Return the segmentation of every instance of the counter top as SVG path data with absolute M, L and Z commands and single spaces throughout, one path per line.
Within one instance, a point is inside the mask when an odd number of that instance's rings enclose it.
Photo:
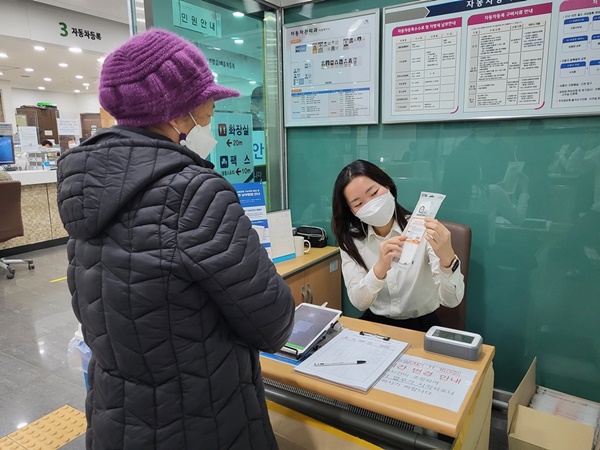
M 307 253 L 302 256 L 298 257 L 275 264 L 278 274 L 284 278 L 291 276 L 332 256 L 339 254 L 339 247 L 327 246 L 322 248 L 313 248 Z
M 8 172 L 13 179 L 20 181 L 23 186 L 28 185 L 42 184 L 55 183 L 57 182 L 57 175 L 56 170 L 51 170 L 47 171 L 41 170 L 27 170 L 25 171 L 14 171 Z

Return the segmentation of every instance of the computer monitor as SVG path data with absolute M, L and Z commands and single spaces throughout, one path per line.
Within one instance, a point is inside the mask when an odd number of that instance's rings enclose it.
M 4 165 L 15 164 L 15 156 L 14 151 L 13 140 L 12 136 L 0 136 L 0 165 Z

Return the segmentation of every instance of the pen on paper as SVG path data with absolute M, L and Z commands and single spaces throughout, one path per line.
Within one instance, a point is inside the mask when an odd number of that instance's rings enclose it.
M 389 341 L 390 339 L 390 337 L 377 334 L 373 333 L 366 332 L 361 330 L 359 334 L 362 336 L 370 336 L 375 337 L 381 339 L 385 341 Z
M 317 362 L 313 364 L 316 366 L 331 366 L 346 365 L 350 365 L 365 364 L 367 360 L 357 360 L 355 361 L 349 361 L 329 362 Z

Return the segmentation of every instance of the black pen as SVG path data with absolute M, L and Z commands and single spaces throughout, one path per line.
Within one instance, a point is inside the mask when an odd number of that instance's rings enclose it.
M 377 334 L 373 333 L 366 332 L 361 330 L 359 334 L 363 336 L 370 336 L 375 337 L 381 339 L 385 341 L 389 341 L 390 339 L 390 337 Z
M 348 365 L 365 364 L 367 360 L 358 360 L 354 361 L 349 361 L 329 362 L 317 362 L 313 364 L 316 366 L 329 366 Z

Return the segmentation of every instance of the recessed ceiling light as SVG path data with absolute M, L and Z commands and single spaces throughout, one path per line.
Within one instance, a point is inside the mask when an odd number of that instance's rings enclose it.
M 221 51 L 221 48 L 215 47 L 212 48 L 217 51 Z
M 40 51 L 45 51 L 45 47 L 41 46 L 34 46 L 34 50 L 38 51 L 42 52 Z
M 244 40 L 242 39 L 235 39 L 234 42 L 236 44 L 243 44 L 244 42 Z
M 97 58 L 97 61 L 102 64 L 105 60 L 105 59 L 104 55 L 103 57 Z
M 24 422 L 22 423 L 17 424 L 17 429 L 18 429 L 22 428 L 28 424 L 29 423 Z
M 76 93 L 80 93 L 80 90 L 79 89 L 75 89 L 74 92 Z
M 70 47 L 69 50 L 70 52 L 75 53 L 81 53 L 82 51 L 82 49 L 77 47 Z
M 24 70 L 27 72 L 32 72 L 35 70 L 32 68 L 25 68 Z
M 47 77 L 46 76 L 43 80 L 47 82 L 51 82 L 52 80 L 51 78 Z
M 88 83 L 83 83 L 82 85 L 86 87 L 90 86 L 90 84 Z
M 81 75 L 75 75 L 75 78 L 78 79 L 82 79 L 85 78 Z
M 240 12 L 237 12 L 237 11 L 233 13 L 233 16 L 236 17 L 244 17 L 244 13 Z
M 68 64 L 66 63 L 59 63 L 58 65 L 63 68 L 69 67 L 68 66 Z
M 256 81 L 252 80 L 253 81 L 249 81 L 249 84 L 253 85 L 256 84 Z
M 41 90 L 45 90 L 46 88 L 42 86 L 39 86 L 38 89 Z
M 5 53 L 0 53 L 0 58 L 6 58 L 9 56 Z
M 0 72 L 0 76 L 4 75 L 3 74 L 3 72 Z

